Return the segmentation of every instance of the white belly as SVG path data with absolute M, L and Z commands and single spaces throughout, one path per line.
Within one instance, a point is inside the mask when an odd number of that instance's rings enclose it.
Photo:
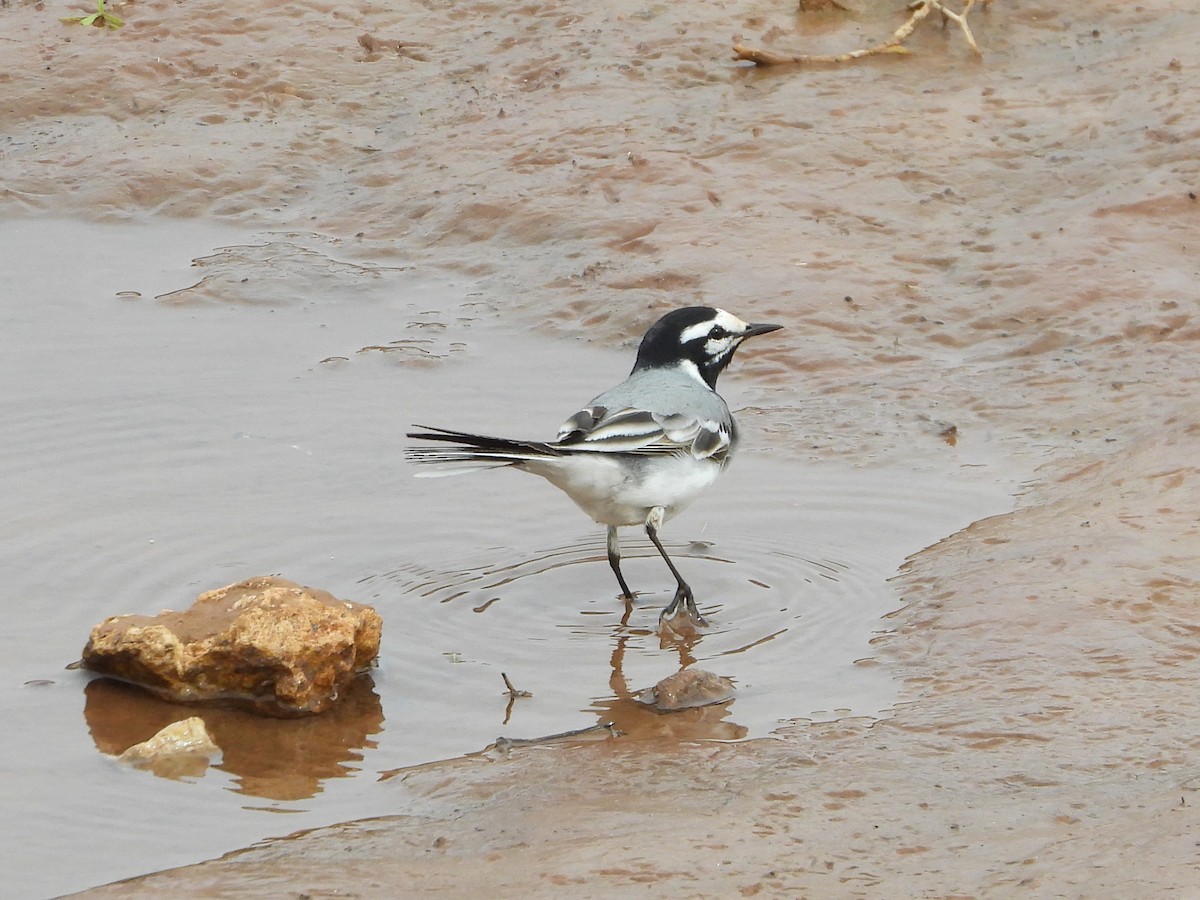
M 684 509 L 706 488 L 713 483 L 721 472 L 722 465 L 709 459 L 698 459 L 682 455 L 664 455 L 639 457 L 634 471 L 628 471 L 612 456 L 597 453 L 573 455 L 562 459 L 530 460 L 519 467 L 543 477 L 562 490 L 582 509 L 601 525 L 642 525 L 652 508 L 663 507 L 666 519 Z

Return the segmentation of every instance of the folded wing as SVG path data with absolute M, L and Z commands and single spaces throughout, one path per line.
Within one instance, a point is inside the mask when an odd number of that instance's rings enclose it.
M 560 429 L 555 445 L 569 450 L 645 454 L 687 454 L 699 459 L 711 458 L 719 462 L 727 456 L 732 440 L 731 430 L 717 421 L 680 414 L 665 415 L 631 407 L 611 411 L 601 405 L 583 409 L 568 419 Z

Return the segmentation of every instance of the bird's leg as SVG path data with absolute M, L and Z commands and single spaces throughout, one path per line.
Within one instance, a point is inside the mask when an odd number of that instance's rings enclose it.
M 697 608 L 691 588 L 684 580 L 660 541 L 657 533 L 663 521 L 665 510 L 661 507 L 654 507 L 647 517 L 645 525 L 647 534 L 666 563 L 677 582 L 677 590 L 673 599 L 660 615 L 660 621 L 671 619 L 679 613 L 681 604 L 691 619 L 699 625 L 708 625 Z
M 608 525 L 607 530 L 607 554 L 609 563 L 619 583 L 625 600 L 630 601 L 634 600 L 634 595 L 626 583 L 620 568 L 620 552 L 617 526 Z

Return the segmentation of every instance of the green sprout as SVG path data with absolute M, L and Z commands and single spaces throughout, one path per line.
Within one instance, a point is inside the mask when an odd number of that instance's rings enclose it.
M 96 13 L 81 17 L 74 17 L 62 18 L 61 21 L 66 24 L 78 24 L 86 26 L 105 27 L 112 29 L 117 29 L 123 25 L 124 21 L 119 17 L 105 8 L 105 0 L 96 0 Z

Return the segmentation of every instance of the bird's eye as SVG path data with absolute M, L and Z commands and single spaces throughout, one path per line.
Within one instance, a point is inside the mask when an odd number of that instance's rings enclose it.
M 728 336 L 729 332 L 723 327 L 719 325 L 714 325 L 709 334 L 710 338 L 715 339 L 722 339 Z

